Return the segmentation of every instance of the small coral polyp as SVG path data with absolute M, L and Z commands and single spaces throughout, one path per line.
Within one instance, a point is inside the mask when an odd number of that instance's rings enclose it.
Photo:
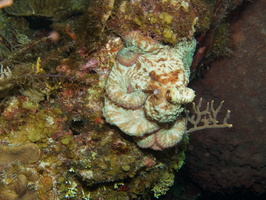
M 186 120 L 181 114 L 184 109 L 184 105 L 193 101 L 195 95 L 193 90 L 187 87 L 189 81 L 190 67 L 195 49 L 196 43 L 195 39 L 181 41 L 173 47 L 163 45 L 149 37 L 143 36 L 140 31 L 131 31 L 124 37 L 126 47 L 119 52 L 117 58 L 108 78 L 106 84 L 105 105 L 104 103 L 103 114 L 109 124 L 115 125 L 128 135 L 133 136 L 139 147 L 157 150 L 162 150 L 173 146 L 180 142 L 186 131 Z

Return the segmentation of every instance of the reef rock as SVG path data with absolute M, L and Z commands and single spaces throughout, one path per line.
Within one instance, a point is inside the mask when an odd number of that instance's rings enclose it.
M 19 162 L 23 164 L 27 164 L 37 162 L 40 156 L 40 150 L 38 146 L 36 144 L 32 143 L 27 143 L 19 146 L 0 146 L 0 166 L 3 165 L 14 162 Z
M 217 100 L 225 100 L 225 107 L 232 108 L 232 116 L 231 121 L 235 126 L 231 129 L 210 129 L 198 134 L 197 133 L 191 134 L 190 143 L 188 150 L 185 169 L 189 170 L 189 174 L 192 180 L 202 187 L 209 191 L 214 192 L 226 193 L 237 192 L 244 194 L 250 192 L 265 194 L 266 190 L 266 147 L 265 143 L 266 139 L 266 128 L 265 124 L 266 114 L 265 110 L 266 106 L 266 72 L 265 68 L 266 56 L 265 58 L 266 50 L 265 46 L 266 42 L 265 32 L 266 28 L 265 12 L 266 8 L 265 1 L 261 1 L 247 2 L 243 5 L 241 13 L 236 13 L 237 18 L 233 20 L 230 27 L 232 35 L 231 36 L 234 47 L 234 51 L 231 57 L 217 60 L 212 65 L 210 69 L 204 73 L 204 78 L 193 83 L 191 87 L 195 89 L 199 96 L 203 96 L 206 99 L 214 98 Z
M 12 5 L 5 8 L 5 12 L 8 14 L 18 16 L 29 16 L 53 18 L 53 20 L 58 20 L 63 18 L 61 17 L 65 18 L 65 16 L 69 16 L 75 12 L 82 11 L 85 5 L 86 7 L 88 3 L 90 3 L 83 0 L 78 1 L 64 0 L 60 0 L 56 1 L 48 0 L 41 1 L 35 0 L 15 0 Z
M 186 119 L 180 115 L 184 109 L 183 105 L 192 102 L 195 96 L 194 91 L 187 87 L 189 79 L 190 72 L 189 68 L 191 64 L 196 44 L 196 40 L 184 40 L 180 42 L 173 47 L 161 44 L 149 37 L 142 35 L 140 31 L 130 31 L 124 38 L 126 47 L 118 52 L 117 59 L 111 71 L 106 84 L 105 104 L 103 110 L 103 115 L 110 124 L 118 126 L 123 132 L 131 136 L 135 136 L 138 146 L 145 148 L 151 148 L 155 150 L 160 150 L 174 146 L 181 140 L 186 130 Z

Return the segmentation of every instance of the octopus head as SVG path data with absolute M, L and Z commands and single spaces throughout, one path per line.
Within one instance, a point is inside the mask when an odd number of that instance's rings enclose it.
M 146 101 L 144 106 L 145 110 L 145 114 L 149 119 L 154 120 L 160 123 L 166 123 L 175 121 L 180 114 L 183 110 L 184 109 L 182 104 L 180 103 L 175 102 L 176 98 L 177 98 L 177 92 L 173 89 L 156 89 L 153 94 L 148 97 Z M 171 99 L 172 95 L 175 99 Z M 175 93 L 172 92 L 175 91 Z M 182 98 L 185 99 L 185 97 Z M 193 97 L 194 98 L 195 94 Z
M 172 122 L 177 119 L 177 118 L 183 111 L 183 105 L 191 102 L 194 100 L 195 94 L 193 90 L 187 87 L 183 86 L 179 87 L 173 87 L 169 89 L 159 88 L 161 89 L 155 89 L 152 95 L 150 95 L 147 99 L 145 103 L 145 113 L 147 117 L 160 123 L 163 123 Z

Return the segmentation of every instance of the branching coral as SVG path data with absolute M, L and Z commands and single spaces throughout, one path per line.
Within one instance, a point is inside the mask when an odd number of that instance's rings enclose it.
M 188 133 L 199 130 L 210 128 L 226 128 L 226 127 L 230 128 L 234 125 L 228 124 L 227 120 L 229 119 L 230 115 L 230 110 L 227 110 L 227 112 L 225 118 L 224 118 L 222 123 L 219 123 L 219 121 L 217 121 L 217 116 L 221 109 L 224 102 L 223 100 L 215 110 L 214 105 L 214 101 L 211 101 L 211 103 L 207 102 L 206 109 L 201 111 L 202 98 L 200 98 L 197 107 L 193 101 L 192 106 L 192 112 L 195 113 L 191 116 L 189 116 L 190 112 L 189 110 L 185 110 L 186 117 L 187 121 L 193 125 L 193 127 L 187 130 L 186 133 Z

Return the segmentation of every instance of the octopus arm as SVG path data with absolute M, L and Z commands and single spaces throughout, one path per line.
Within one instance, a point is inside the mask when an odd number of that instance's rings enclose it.
M 156 144 L 163 149 L 172 147 L 182 140 L 184 133 L 185 135 L 186 127 L 186 123 L 184 118 L 180 118 L 182 119 L 178 119 L 170 129 L 160 129 L 155 135 Z
M 144 136 L 144 135 L 158 130 L 160 128 L 159 127 L 155 122 L 147 120 L 144 114 L 143 109 L 143 108 L 135 110 L 129 110 L 122 107 L 120 107 L 114 104 L 109 100 L 106 97 L 105 101 L 105 105 L 103 109 L 103 114 L 106 119 L 106 121 L 113 125 L 115 125 L 119 127 L 123 132 L 131 136 L 136 136 L 140 137 Z
M 125 76 L 122 70 L 117 70 L 115 66 L 114 66 L 108 78 L 106 85 L 106 92 L 107 96 L 111 101 L 120 106 L 129 109 L 137 109 L 141 107 L 144 103 L 147 97 L 147 94 L 146 94 L 140 90 L 136 89 L 131 83 L 132 83 L 131 79 L 127 76 Z
M 189 76 L 190 72 L 190 67 L 192 63 L 195 49 L 196 49 L 196 45 L 197 43 L 195 39 L 194 38 L 190 40 L 185 40 L 179 43 L 175 46 L 175 48 L 179 55 L 181 56 L 185 70 L 188 76 Z
M 195 97 L 195 91 L 185 86 L 180 86 L 182 87 L 174 88 L 170 88 L 168 91 L 168 93 L 167 98 L 169 102 L 176 105 L 181 104 L 185 104 L 189 103 L 193 101 Z
M 151 148 L 155 143 L 155 134 L 148 134 L 150 135 L 146 135 L 143 137 L 136 137 L 135 140 L 136 141 L 138 146 L 142 148 Z

